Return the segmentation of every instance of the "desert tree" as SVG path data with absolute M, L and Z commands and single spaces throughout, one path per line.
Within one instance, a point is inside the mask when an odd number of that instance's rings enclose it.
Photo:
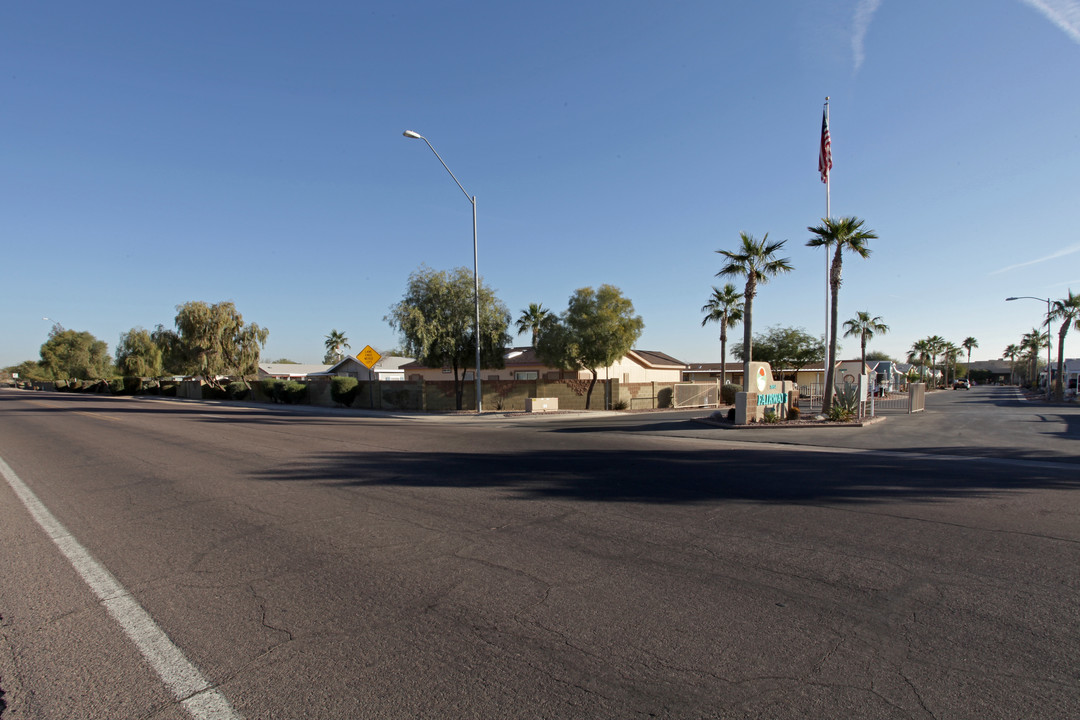
M 480 337 L 476 338 L 474 272 L 462 266 L 449 271 L 436 271 L 424 265 L 411 274 L 402 300 L 390 308 L 390 312 L 384 319 L 402 335 L 404 351 L 427 367 L 449 367 L 453 370 L 457 410 L 462 410 L 466 371 L 475 364 L 476 347 L 479 343 L 481 368 L 503 368 L 505 349 L 512 339 L 507 331 L 511 318 L 509 310 L 480 279 L 479 283 Z
M 630 351 L 644 329 L 644 321 L 635 312 L 632 302 L 616 287 L 605 284 L 595 290 L 589 287 L 579 289 L 571 296 L 567 308 L 556 321 L 545 323 L 541 328 L 537 341 L 537 354 L 541 360 L 550 365 L 565 370 L 588 370 L 591 378 L 586 397 L 586 410 L 590 407 L 592 393 L 598 378 L 598 369 L 610 366 Z

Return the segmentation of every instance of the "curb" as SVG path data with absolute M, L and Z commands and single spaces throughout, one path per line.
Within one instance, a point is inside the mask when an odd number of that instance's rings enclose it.
M 719 422 L 706 418 L 693 419 L 695 422 L 723 429 L 736 430 L 788 430 L 824 428 L 859 428 L 883 422 L 887 419 L 884 415 L 859 421 L 842 423 L 829 421 L 792 423 L 755 423 L 740 425 L 730 424 L 726 422 Z

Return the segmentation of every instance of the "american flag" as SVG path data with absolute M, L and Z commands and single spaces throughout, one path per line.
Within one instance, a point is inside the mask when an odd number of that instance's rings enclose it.
M 831 141 L 828 123 L 827 105 L 823 111 L 823 116 L 819 155 L 819 170 L 822 182 L 827 184 L 829 174 L 832 168 L 831 145 Z

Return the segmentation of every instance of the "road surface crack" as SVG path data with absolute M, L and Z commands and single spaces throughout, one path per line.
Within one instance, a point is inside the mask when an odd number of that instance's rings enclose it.
M 285 635 L 287 639 L 273 645 L 267 650 L 271 650 L 281 645 L 294 640 L 294 636 L 291 631 L 284 627 L 276 626 L 267 621 L 267 606 L 266 602 L 258 593 L 253 585 L 249 584 L 248 588 L 257 603 L 260 610 L 260 621 L 262 626 L 271 630 Z

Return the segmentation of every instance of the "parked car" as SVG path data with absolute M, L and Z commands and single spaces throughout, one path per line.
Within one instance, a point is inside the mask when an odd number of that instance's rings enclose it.
M 956 379 L 953 384 L 953 390 L 964 389 L 970 389 L 970 385 L 968 380 L 964 379 Z

